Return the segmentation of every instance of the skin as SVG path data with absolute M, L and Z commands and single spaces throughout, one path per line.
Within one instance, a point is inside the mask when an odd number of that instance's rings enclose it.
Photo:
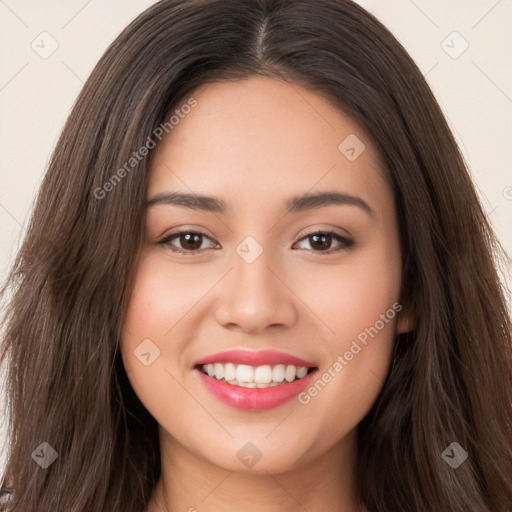
M 121 352 L 129 380 L 141 401 L 158 422 L 163 473 L 147 510 L 289 512 L 298 510 L 360 512 L 355 499 L 353 474 L 357 448 L 356 427 L 370 409 L 380 391 L 389 368 L 395 336 L 413 326 L 404 309 L 395 316 L 305 405 L 294 398 L 275 408 L 262 411 L 239 410 L 221 402 L 206 390 L 192 368 L 198 359 L 227 349 L 278 350 L 316 363 L 321 375 L 341 357 L 360 333 L 372 325 L 400 299 L 401 261 L 398 227 L 392 192 L 383 178 L 379 158 L 366 134 L 350 119 L 315 93 L 279 80 L 255 77 L 243 81 L 206 84 L 190 94 L 199 102 L 152 151 L 147 198 L 168 191 L 209 195 L 223 199 L 230 208 L 226 214 L 197 211 L 174 205 L 156 205 L 147 210 L 145 240 L 138 259 L 135 281 L 123 324 Z M 290 197 L 323 191 L 340 191 L 362 198 L 374 211 L 373 217 L 355 205 L 332 205 L 304 212 L 285 213 L 285 203 Z M 192 255 L 171 252 L 170 247 L 188 251 L 186 241 L 177 237 L 165 247 L 157 242 L 173 231 L 189 229 L 207 233 L 196 245 L 202 252 Z M 235 250 L 248 235 L 258 242 L 264 252 L 250 265 Z M 365 143 L 365 150 L 352 162 L 337 147 L 351 133 Z M 147 367 L 133 353 L 140 343 L 149 337 L 161 354 Z M 263 455 L 250 469 L 239 460 L 237 452 L 250 441 Z M 332 231 L 356 241 L 349 249 L 334 238 L 316 243 L 307 233 Z

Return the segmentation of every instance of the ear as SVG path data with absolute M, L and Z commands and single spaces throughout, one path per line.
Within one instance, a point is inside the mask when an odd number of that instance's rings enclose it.
M 407 310 L 403 309 L 400 313 L 397 320 L 396 327 L 396 334 L 400 334 L 405 333 L 412 331 L 415 327 L 415 321 L 413 315 Z

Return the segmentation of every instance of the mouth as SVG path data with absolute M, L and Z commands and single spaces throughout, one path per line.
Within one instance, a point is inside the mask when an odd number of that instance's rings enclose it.
M 281 364 L 254 366 L 229 362 L 227 363 L 213 363 L 198 365 L 195 367 L 205 375 L 231 385 L 248 388 L 257 388 L 259 389 L 278 386 L 286 383 L 290 383 L 304 378 L 316 369 L 316 367 L 312 367 Z
M 276 407 L 295 397 L 311 383 L 318 370 L 318 366 L 305 360 L 291 355 L 269 350 L 263 351 L 233 350 L 212 355 L 196 362 L 193 369 L 199 379 L 205 387 L 215 398 L 232 407 L 248 410 L 263 410 Z

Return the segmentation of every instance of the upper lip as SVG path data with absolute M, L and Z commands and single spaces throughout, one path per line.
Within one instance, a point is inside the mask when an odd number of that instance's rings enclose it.
M 230 362 L 236 364 L 244 364 L 252 366 L 273 365 L 281 364 L 288 365 L 293 365 L 301 367 L 317 367 L 314 363 L 305 360 L 295 356 L 274 350 L 261 350 L 257 351 L 249 350 L 229 350 L 210 355 L 195 362 L 195 366 L 217 363 L 226 363 Z

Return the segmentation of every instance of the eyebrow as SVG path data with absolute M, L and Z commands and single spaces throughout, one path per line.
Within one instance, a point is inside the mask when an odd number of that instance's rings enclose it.
M 361 198 L 346 193 L 336 192 L 322 192 L 314 194 L 307 194 L 291 198 L 286 204 L 286 213 L 294 213 L 306 211 L 334 205 L 347 205 L 359 207 L 369 215 L 374 217 L 375 213 L 368 203 Z M 229 210 L 225 201 L 219 198 L 195 194 L 163 192 L 157 194 L 145 203 L 147 208 L 162 204 L 179 206 L 193 210 L 224 214 Z

